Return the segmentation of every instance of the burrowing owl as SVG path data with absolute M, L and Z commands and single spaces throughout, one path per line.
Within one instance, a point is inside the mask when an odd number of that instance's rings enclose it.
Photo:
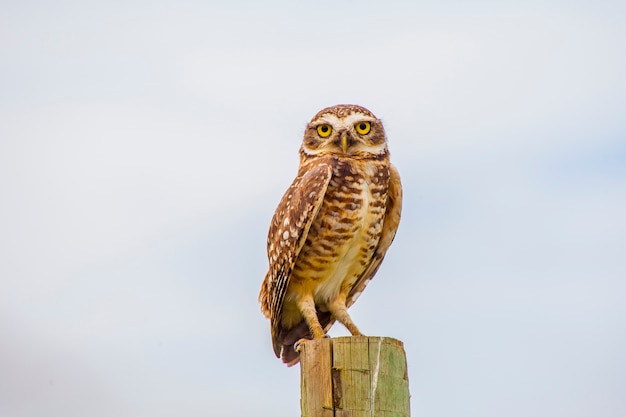
M 269 268 L 261 288 L 259 299 L 263 313 L 270 319 L 274 353 L 290 366 L 299 361 L 299 355 L 294 348 L 294 343 L 303 338 L 322 338 L 337 319 L 355 336 L 362 335 L 346 310 L 353 304 L 377 271 L 395 235 L 400 219 L 402 200 L 402 190 L 398 170 L 390 163 L 385 132 L 381 121 L 365 108 L 354 105 L 338 105 L 321 110 L 307 125 L 300 151 L 300 163 L 297 176 L 282 198 L 270 224 L 268 239 Z

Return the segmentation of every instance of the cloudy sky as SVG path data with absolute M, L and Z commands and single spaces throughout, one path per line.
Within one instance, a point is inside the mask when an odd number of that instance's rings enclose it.
M 10 417 L 146 417 L 227 415 L 294 416 L 299 414 L 299 369 L 284 367 L 272 354 L 268 325 L 255 300 L 266 269 L 265 238 L 272 212 L 295 173 L 303 127 L 320 108 L 339 103 L 357 103 L 369 108 L 385 122 L 393 161 L 401 173 L 405 190 L 403 219 L 396 240 L 375 280 L 350 312 L 365 334 L 396 337 L 406 344 L 414 416 L 565 416 L 624 416 L 626 411 L 626 3 L 619 1 L 498 1 L 342 2 L 83 1 L 25 1 L 0 3 L 0 415 Z M 331 335 L 346 335 L 338 325 Z

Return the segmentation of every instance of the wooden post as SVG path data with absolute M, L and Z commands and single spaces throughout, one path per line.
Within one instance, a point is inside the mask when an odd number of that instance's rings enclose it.
M 406 358 L 402 342 L 395 339 L 382 337 L 341 337 L 337 338 L 306 341 L 300 346 L 301 376 L 301 417 L 410 417 L 408 380 Z

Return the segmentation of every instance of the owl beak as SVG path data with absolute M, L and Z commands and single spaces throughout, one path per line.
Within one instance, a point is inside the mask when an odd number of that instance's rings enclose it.
M 340 139 L 341 147 L 343 151 L 344 154 L 347 154 L 348 142 L 347 132 L 343 132 Z

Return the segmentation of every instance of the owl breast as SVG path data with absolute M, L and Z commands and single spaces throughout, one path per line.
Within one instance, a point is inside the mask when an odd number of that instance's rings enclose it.
M 325 311 L 325 303 L 335 297 L 341 292 L 346 295 L 370 262 L 381 235 L 385 212 L 389 174 L 388 162 L 384 160 L 361 161 L 350 164 L 342 160 L 333 160 L 333 175 L 328 186 L 321 208 L 311 226 L 305 243 L 295 263 L 287 294 L 287 303 L 294 301 L 291 295 L 302 292 L 293 290 L 297 287 L 304 287 L 297 290 L 308 290 L 313 293 L 316 305 Z

